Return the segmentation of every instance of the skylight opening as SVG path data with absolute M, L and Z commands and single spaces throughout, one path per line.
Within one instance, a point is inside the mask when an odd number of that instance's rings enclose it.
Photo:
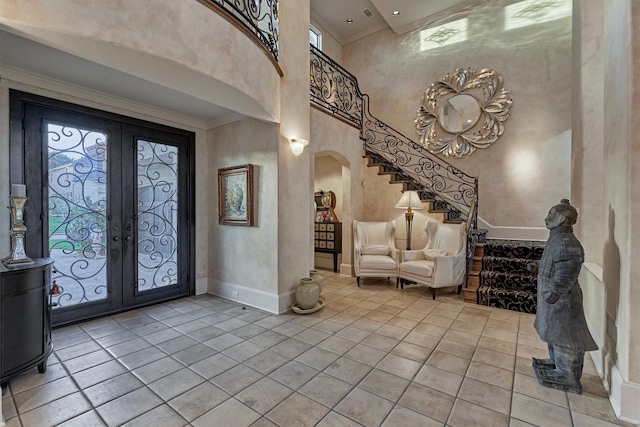
M 424 51 L 439 48 L 467 40 L 468 34 L 468 18 L 458 20 L 432 28 L 425 29 L 420 32 L 420 51 Z
M 563 18 L 570 17 L 572 13 L 572 8 L 571 1 L 567 0 L 550 0 L 546 1 L 534 0 L 525 0 L 505 7 L 505 30 L 510 30 L 543 23 Z

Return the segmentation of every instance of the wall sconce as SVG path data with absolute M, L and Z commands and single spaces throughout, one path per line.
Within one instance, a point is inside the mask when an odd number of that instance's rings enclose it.
M 426 209 L 416 191 L 404 191 L 400 200 L 395 206 L 395 208 L 408 209 L 405 213 L 406 223 L 407 244 L 406 249 L 411 251 L 411 238 L 412 222 L 414 214 L 413 215 L 412 209 Z
M 298 156 L 303 153 L 304 147 L 308 145 L 309 141 L 305 139 L 298 139 L 294 138 L 289 141 L 291 150 L 295 156 Z

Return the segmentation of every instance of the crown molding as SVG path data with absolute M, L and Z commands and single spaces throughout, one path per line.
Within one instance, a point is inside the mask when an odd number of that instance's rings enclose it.
M 112 108 L 114 112 L 122 114 L 124 109 L 130 115 L 137 117 L 141 115 L 152 117 L 191 128 L 204 130 L 208 129 L 206 121 L 167 110 L 151 106 L 84 87 L 14 67 L 0 65 L 0 81 L 8 80 L 28 85 L 93 102 L 99 103 Z

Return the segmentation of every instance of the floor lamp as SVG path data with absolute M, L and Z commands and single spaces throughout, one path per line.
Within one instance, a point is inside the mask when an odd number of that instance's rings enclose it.
M 405 213 L 406 223 L 407 245 L 406 249 L 411 251 L 411 236 L 412 224 L 414 213 L 413 215 L 412 209 L 425 209 L 425 208 L 417 192 L 415 191 L 404 191 L 400 200 L 395 206 L 395 208 L 408 209 Z

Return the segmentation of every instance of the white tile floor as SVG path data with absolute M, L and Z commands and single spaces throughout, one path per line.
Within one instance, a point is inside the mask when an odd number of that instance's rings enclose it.
M 319 426 L 526 426 L 530 425 L 581 426 L 625 425 L 616 419 L 591 359 L 587 358 L 582 379 L 585 392 L 580 396 L 539 386 L 531 369 L 531 357 L 546 357 L 546 344 L 540 341 L 532 325 L 535 316 L 464 303 L 456 293 L 440 290 L 435 302 L 423 287 L 409 287 L 399 291 L 392 282 L 368 278 L 359 289 L 354 278 L 323 270 L 325 307 L 315 314 L 277 316 L 212 296 L 192 297 L 54 330 L 55 355 L 51 357 L 45 375 L 32 371 L 11 381 L 9 391 L 2 399 L 8 427 L 79 426 Z

